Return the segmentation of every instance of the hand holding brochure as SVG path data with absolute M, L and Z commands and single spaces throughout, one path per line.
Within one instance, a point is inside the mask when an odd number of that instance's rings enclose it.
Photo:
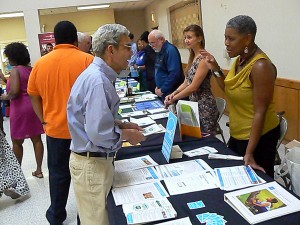
M 135 203 L 125 204 L 123 204 L 122 208 L 127 220 L 127 224 L 136 224 L 145 223 L 162 220 L 173 218 L 174 218 L 178 215 L 177 214 L 170 202 L 169 202 L 167 198 L 162 198 L 160 199 L 152 200 Z
M 271 219 L 295 212 L 300 211 L 300 200 L 295 197 L 282 187 L 276 182 L 272 182 L 248 188 L 224 194 L 224 200 L 245 219 L 251 224 L 254 224 Z M 294 224 L 298 224 L 298 222 L 296 220 Z

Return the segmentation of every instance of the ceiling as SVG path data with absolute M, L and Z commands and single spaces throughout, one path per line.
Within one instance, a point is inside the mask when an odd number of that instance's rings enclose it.
M 120 10 L 132 10 L 143 9 L 154 1 L 155 0 L 140 0 L 142 1 L 128 2 L 110 3 L 110 5 L 109 9 Z M 39 10 L 40 15 L 59 14 L 63 13 L 67 13 L 78 12 L 77 7 L 75 6 L 73 7 L 56 8 L 52 8 Z

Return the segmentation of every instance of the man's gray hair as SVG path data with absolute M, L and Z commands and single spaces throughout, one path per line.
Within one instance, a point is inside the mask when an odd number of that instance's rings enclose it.
M 83 42 L 87 37 L 87 35 L 81 32 L 77 32 L 78 42 L 79 43 Z
M 156 30 L 153 30 L 149 33 L 152 35 L 157 39 L 161 38 L 165 38 L 164 34 L 159 30 L 155 29 Z
M 93 36 L 92 43 L 93 52 L 98 56 L 103 56 L 105 52 L 107 47 L 110 45 L 118 46 L 120 41 L 120 37 L 124 35 L 128 36 L 130 32 L 129 31 L 125 26 L 118 24 L 107 24 L 102 26 L 97 30 Z
M 257 27 L 255 21 L 250 17 L 246 15 L 239 15 L 231 19 L 227 22 L 226 28 L 232 28 L 238 30 L 239 33 L 246 34 L 253 34 L 254 38 L 255 36 L 257 31 Z

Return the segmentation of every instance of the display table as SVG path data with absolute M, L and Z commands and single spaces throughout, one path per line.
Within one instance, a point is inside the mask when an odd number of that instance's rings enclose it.
M 247 224 L 249 223 L 224 201 L 224 194 L 226 192 L 218 188 L 216 189 L 207 190 L 179 195 L 171 196 L 168 198 L 177 213 L 177 218 L 189 217 L 193 225 L 194 224 L 201 224 L 196 217 L 197 214 L 206 213 L 204 212 L 216 213 L 224 217 L 228 225 L 238 225 Z M 166 162 L 161 152 L 161 141 L 156 138 L 152 145 L 133 147 L 129 147 L 123 148 L 118 152 L 116 160 L 130 158 L 145 155 L 149 155 L 159 164 L 165 164 Z M 186 142 L 173 143 L 179 145 L 183 151 L 186 151 L 200 147 L 207 146 L 216 148 L 220 154 L 226 154 L 237 155 L 227 148 L 225 144 L 216 138 L 212 137 L 209 137 L 198 140 L 190 140 Z M 109 213 L 109 217 L 110 225 L 126 225 L 126 219 L 122 210 L 122 206 L 116 206 L 112 194 L 110 193 L 107 200 L 107 205 Z M 243 165 L 243 161 L 225 160 L 209 160 L 207 155 L 189 158 L 184 155 L 182 159 L 170 160 L 170 163 L 189 160 L 199 158 L 205 160 L 212 168 Z M 270 225 L 300 224 L 300 212 L 299 212 L 273 219 L 259 224 Z M 206 207 L 199 209 L 190 210 L 187 205 L 188 202 L 192 202 L 202 200 Z M 256 171 L 259 176 L 268 182 L 273 181 L 272 178 L 262 172 Z M 161 222 L 156 222 L 154 223 L 146 223 L 149 224 L 157 224 Z M 160 182 L 165 186 L 164 181 Z

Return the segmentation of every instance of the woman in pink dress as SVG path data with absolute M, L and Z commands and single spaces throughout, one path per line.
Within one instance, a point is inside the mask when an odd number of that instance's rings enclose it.
M 30 65 L 30 58 L 29 53 L 25 45 L 21 43 L 11 43 L 6 46 L 4 52 L 8 59 L 10 64 L 13 68 L 11 72 L 10 78 L 7 84 L 7 94 L 2 94 L 1 99 L 4 100 L 10 100 L 10 121 L 11 137 L 13 144 L 13 150 L 21 166 L 23 155 L 23 145 L 24 139 L 29 138 L 31 139 L 34 148 L 37 166 L 36 170 L 31 174 L 39 178 L 43 178 L 42 168 L 41 170 L 44 149 L 43 144 L 41 139 L 41 135 L 44 131 L 41 122 L 36 115 L 34 111 L 29 97 L 27 93 L 27 86 L 30 73 L 32 69 Z

